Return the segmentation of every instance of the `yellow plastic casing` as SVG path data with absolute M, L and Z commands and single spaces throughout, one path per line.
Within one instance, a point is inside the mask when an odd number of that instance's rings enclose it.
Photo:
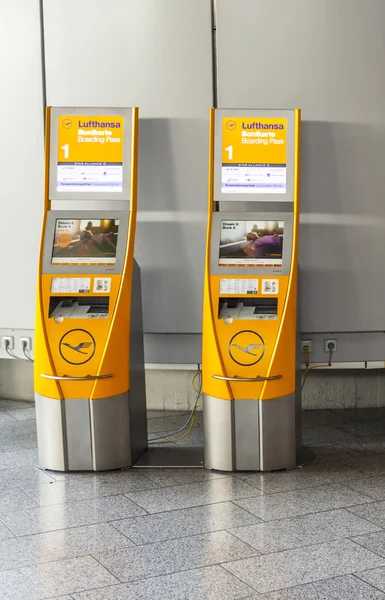
M 130 211 L 126 213 L 129 220 L 126 251 L 122 273 L 109 275 L 111 282 L 108 319 L 65 319 L 60 324 L 49 318 L 49 307 L 50 297 L 56 295 L 51 293 L 51 281 L 53 277 L 66 277 L 66 275 L 43 274 L 43 251 L 47 214 L 50 209 L 50 203 L 48 195 L 50 140 L 50 107 L 48 107 L 46 118 L 46 134 L 45 165 L 46 169 L 44 214 L 39 263 L 35 333 L 35 354 L 34 373 L 36 394 L 53 399 L 89 398 L 94 400 L 114 396 L 127 391 L 130 387 L 129 374 L 131 291 L 137 205 L 137 159 L 138 137 L 138 107 L 133 107 L 132 112 L 131 172 Z M 63 359 L 60 352 L 60 339 L 71 329 L 84 329 L 92 335 L 95 341 L 95 350 L 92 358 L 84 364 L 72 365 Z M 111 378 L 89 381 L 57 381 L 44 378 L 42 374 L 53 376 L 80 377 L 111 374 Z M 91 279 L 91 291 L 93 288 L 93 279 L 99 275 L 85 273 L 80 276 Z M 102 295 L 90 293 L 88 297 Z M 78 295 L 71 293 L 71 297 Z
M 214 207 L 214 161 L 215 109 L 211 109 L 210 120 L 208 217 L 203 311 L 202 388 L 204 394 L 223 400 L 242 399 L 252 399 L 267 400 L 288 395 L 294 393 L 296 385 L 297 292 L 298 266 L 299 189 L 299 156 L 300 110 L 295 110 L 294 185 L 294 203 L 293 238 L 290 275 L 273 275 L 279 280 L 278 303 L 278 314 L 276 320 L 260 320 L 256 321 L 236 320 L 229 324 L 218 318 L 218 307 L 220 296 L 220 283 L 221 275 L 210 274 L 210 266 L 212 218 Z M 255 341 L 254 330 L 264 339 L 264 352 L 262 357 L 254 366 L 243 366 L 236 363 L 230 356 L 229 349 L 233 336 L 245 330 L 249 331 L 250 339 L 247 339 L 247 333 L 242 333 L 244 344 Z M 269 381 L 235 382 L 216 379 L 213 375 L 231 378 L 265 378 L 275 376 L 282 377 Z M 258 279 L 258 289 L 262 288 L 262 276 L 254 273 L 249 278 Z M 231 279 L 248 277 L 244 274 L 237 276 L 231 274 Z M 278 295 L 264 295 L 264 299 Z M 250 296 L 237 295 L 237 299 Z

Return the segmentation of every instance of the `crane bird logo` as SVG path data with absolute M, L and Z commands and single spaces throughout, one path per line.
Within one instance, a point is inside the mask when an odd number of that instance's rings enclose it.
M 258 355 L 255 351 L 259 350 L 262 346 L 262 344 L 250 344 L 246 347 L 244 347 L 238 344 L 237 344 L 232 343 L 231 346 L 236 348 L 252 356 L 258 356 Z
M 59 349 L 61 357 L 68 363 L 74 365 L 81 365 L 86 363 L 94 356 L 96 348 L 96 343 L 92 335 L 87 331 L 83 329 L 73 329 L 64 334 L 59 343 Z
M 82 342 L 80 343 L 76 346 L 72 346 L 71 344 L 64 342 L 63 341 L 63 345 L 68 347 L 76 352 L 86 355 L 89 353 L 83 351 L 83 349 L 88 349 L 91 345 L 92 347 L 92 342 Z
M 228 351 L 231 358 L 235 363 L 241 366 L 253 366 L 261 360 L 265 352 L 265 343 L 262 337 L 257 332 L 250 330 L 242 330 L 234 335 L 230 340 L 228 346 Z

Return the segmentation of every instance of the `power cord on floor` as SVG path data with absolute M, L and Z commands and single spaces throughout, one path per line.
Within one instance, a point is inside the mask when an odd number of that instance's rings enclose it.
M 194 376 L 192 380 L 192 388 L 197 392 L 197 397 L 193 408 L 185 424 L 181 428 L 174 432 L 171 432 L 166 435 L 153 438 L 149 441 L 149 445 L 153 445 L 173 443 L 181 440 L 188 436 L 192 429 L 194 424 L 195 420 L 196 409 L 202 406 L 202 404 L 198 404 L 199 399 L 202 395 L 201 391 L 202 387 L 202 380 L 201 371 L 198 371 Z M 187 431 L 181 436 L 177 438 L 171 439 L 164 439 L 177 434 L 187 428 L 188 427 Z M 200 384 L 198 390 L 195 384 L 196 378 L 200 375 Z

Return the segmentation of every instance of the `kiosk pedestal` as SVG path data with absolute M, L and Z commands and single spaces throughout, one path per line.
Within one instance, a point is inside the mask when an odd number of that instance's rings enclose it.
M 46 157 L 47 183 L 41 252 L 39 266 L 35 347 L 35 392 L 39 455 L 39 463 L 42 468 L 63 471 L 104 470 L 131 466 L 147 448 L 147 428 L 145 394 L 140 270 L 133 257 L 136 216 L 137 142 L 138 109 L 102 109 L 54 108 L 47 111 L 47 142 Z
M 238 470 L 265 471 L 294 467 L 300 440 L 300 390 L 298 386 L 297 335 L 297 308 L 299 189 L 299 111 L 235 110 L 212 110 L 211 121 L 211 137 L 209 213 L 204 301 L 202 368 L 203 377 L 205 445 L 205 464 L 207 468 L 228 471 Z

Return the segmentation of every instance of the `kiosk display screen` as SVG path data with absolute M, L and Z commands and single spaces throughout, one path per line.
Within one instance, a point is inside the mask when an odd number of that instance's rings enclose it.
M 219 266 L 226 266 L 230 267 L 243 266 L 271 266 L 282 267 L 283 252 L 284 222 L 276 220 L 264 221 L 252 221 L 232 220 L 221 222 L 219 257 Z
M 60 115 L 58 119 L 57 160 L 57 175 L 56 188 L 57 192 L 78 193 L 118 193 L 123 191 L 123 156 L 124 134 L 124 117 L 116 115 L 87 115 Z
M 287 118 L 266 117 L 262 118 L 254 117 L 224 117 L 222 121 L 222 140 L 221 193 L 226 194 L 280 194 L 285 195 L 287 191 Z
M 116 260 L 116 255 L 119 226 L 119 220 L 113 219 L 86 219 L 82 220 L 78 219 L 56 219 L 51 265 L 60 266 L 64 265 L 79 266 L 115 265 Z

